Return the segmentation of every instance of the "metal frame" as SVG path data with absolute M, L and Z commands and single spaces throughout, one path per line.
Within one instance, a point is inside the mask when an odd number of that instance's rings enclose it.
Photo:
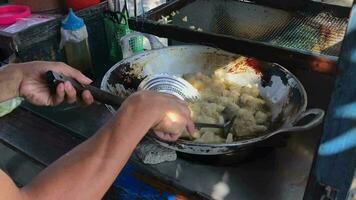
M 338 74 L 337 67 L 336 69 L 338 57 L 336 56 L 325 55 L 312 52 L 278 46 L 265 43 L 244 38 L 240 38 L 212 33 L 206 32 L 199 32 L 184 28 L 181 27 L 158 23 L 157 20 L 162 16 L 169 15 L 172 11 L 181 9 L 183 7 L 195 1 L 196 0 L 173 0 L 149 11 L 143 16 L 134 17 L 129 19 L 129 24 L 130 28 L 141 32 L 149 33 L 161 37 L 167 37 L 171 39 L 188 43 L 198 43 L 223 49 L 232 52 L 253 57 L 270 62 L 276 62 L 282 65 L 288 66 L 293 65 L 302 68 L 328 74 Z M 327 10 L 339 16 L 347 16 L 350 10 L 346 7 L 324 4 L 310 1 L 306 6 L 321 10 Z M 258 4 L 262 2 L 257 2 Z
M 327 116 L 323 134 L 321 140 L 319 149 L 316 155 L 308 186 L 304 196 L 306 200 L 313 199 L 335 199 L 342 200 L 347 199 L 351 183 L 355 174 L 356 160 L 356 129 L 354 129 L 356 122 L 356 87 L 353 80 L 356 74 L 356 66 L 352 66 L 356 63 L 356 56 L 353 51 L 356 50 L 356 5 L 354 1 L 347 32 L 344 41 L 339 60 L 338 67 L 343 73 L 339 75 L 336 83 L 334 92 Z M 2 135 L 2 142 L 9 143 L 8 139 L 12 138 L 13 130 L 4 120 L 3 122 L 4 126 L 0 126 L 1 128 L 12 132 L 11 134 Z M 34 158 L 41 163 L 48 163 L 51 161 L 40 157 Z M 23 140 L 15 142 L 19 144 L 26 144 L 30 141 L 25 141 L 27 137 L 23 137 Z M 13 146 L 18 149 L 30 153 L 28 150 Z M 41 151 L 35 153 L 42 155 Z M 32 120 L 30 124 L 36 124 Z M 52 156 L 57 157 L 59 153 Z M 53 131 L 52 126 L 49 130 Z M 32 144 L 36 144 L 35 140 Z M 199 35 L 194 36 L 199 38 Z

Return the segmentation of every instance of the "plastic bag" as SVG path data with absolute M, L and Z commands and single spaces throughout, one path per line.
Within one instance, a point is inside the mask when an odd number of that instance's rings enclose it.
M 19 32 L 35 25 L 46 22 L 52 20 L 56 18 L 56 16 L 34 14 L 27 18 L 22 18 L 18 19 L 16 23 L 9 26 L 3 26 L 5 25 L 0 26 L 0 31 L 2 32 L 11 33 L 11 34 Z
M 62 49 L 67 42 L 71 42 L 78 43 L 88 38 L 88 34 L 86 26 L 83 26 L 83 27 L 77 30 L 68 30 L 61 28 L 61 36 L 60 49 Z
M 9 100 L 5 102 L 0 103 L 0 117 L 6 116 L 5 115 L 10 113 L 21 104 L 22 100 L 22 98 L 18 98 L 20 97 Z

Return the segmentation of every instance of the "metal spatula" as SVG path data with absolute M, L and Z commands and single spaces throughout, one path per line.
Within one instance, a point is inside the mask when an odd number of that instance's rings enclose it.
M 159 74 L 157 75 L 151 75 L 147 77 L 142 81 L 138 87 L 138 90 L 148 90 L 160 92 L 173 95 L 183 100 L 190 102 L 198 100 L 200 96 L 199 92 L 188 82 L 182 78 L 181 78 L 177 76 L 165 74 Z
M 236 115 L 229 120 L 223 124 L 217 124 L 201 123 L 193 123 L 195 124 L 195 128 L 197 129 L 206 128 L 215 128 L 222 129 L 223 131 L 224 137 L 227 137 L 228 133 L 229 134 L 234 122 L 236 118 Z

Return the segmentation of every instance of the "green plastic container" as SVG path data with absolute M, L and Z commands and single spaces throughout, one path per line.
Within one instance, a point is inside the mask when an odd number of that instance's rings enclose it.
M 120 39 L 124 36 L 132 32 L 129 28 L 128 24 L 127 15 L 124 15 L 120 13 L 112 13 L 104 16 L 105 32 L 106 30 L 107 41 L 109 49 L 110 59 L 111 62 L 115 63 L 123 59 L 122 51 L 121 50 Z M 141 36 L 130 39 L 129 44 L 131 49 L 134 53 L 138 53 L 144 51 L 143 42 L 143 38 L 144 37 Z M 122 15 L 121 22 L 117 21 Z

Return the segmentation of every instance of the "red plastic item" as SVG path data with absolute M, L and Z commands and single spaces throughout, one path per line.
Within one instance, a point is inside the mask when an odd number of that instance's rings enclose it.
M 71 8 L 75 11 L 83 9 L 100 3 L 100 0 L 66 0 L 66 2 L 67 8 Z
M 7 5 L 3 6 L 0 6 L 0 25 L 10 25 L 14 23 L 15 23 L 18 18 L 23 18 L 27 17 L 31 15 L 30 7 L 21 5 Z

